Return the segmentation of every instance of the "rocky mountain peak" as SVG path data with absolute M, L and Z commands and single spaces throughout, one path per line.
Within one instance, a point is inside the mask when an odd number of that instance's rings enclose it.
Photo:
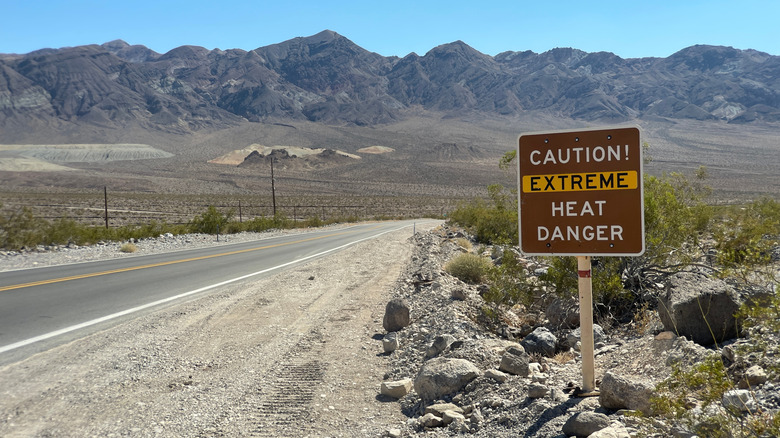
M 102 44 L 101 47 L 110 53 L 126 61 L 134 63 L 139 63 L 154 60 L 160 57 L 160 54 L 142 45 L 131 45 L 123 40 L 119 39 Z

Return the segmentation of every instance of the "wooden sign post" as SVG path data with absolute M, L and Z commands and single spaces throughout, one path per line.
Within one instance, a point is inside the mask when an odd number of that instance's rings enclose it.
M 556 256 L 577 256 L 580 306 L 581 348 L 583 371 L 582 395 L 595 395 L 594 349 L 591 272 L 591 256 L 639 256 L 645 251 L 641 146 L 638 128 L 618 128 L 522 134 L 518 141 L 518 213 L 520 249 L 525 255 Z

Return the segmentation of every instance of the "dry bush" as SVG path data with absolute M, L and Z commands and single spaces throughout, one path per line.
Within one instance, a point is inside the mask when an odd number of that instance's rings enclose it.
M 455 243 L 461 248 L 467 251 L 468 252 L 470 252 L 472 248 L 472 244 L 471 243 L 468 239 L 464 238 L 457 238 L 456 240 L 455 238 Z
M 133 243 L 129 242 L 121 245 L 120 250 L 120 252 L 125 253 L 135 253 L 138 249 L 136 245 Z
M 482 282 L 491 265 L 488 260 L 478 255 L 469 253 L 463 253 L 456 256 L 445 265 L 445 271 L 466 283 L 474 284 L 478 284 Z

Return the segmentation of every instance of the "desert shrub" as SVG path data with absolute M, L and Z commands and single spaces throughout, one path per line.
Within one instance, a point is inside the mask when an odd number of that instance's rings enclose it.
M 478 242 L 489 244 L 518 244 L 518 221 L 516 197 L 499 184 L 488 186 L 488 194 L 493 204 L 489 204 L 480 199 L 474 201 L 469 204 L 462 204 L 450 214 L 450 221 L 463 227 L 473 234 Z
M 780 436 L 780 413 L 757 412 L 746 414 L 732 412 L 723 407 L 721 401 L 724 394 L 729 390 L 734 389 L 734 385 L 721 359 L 713 354 L 703 361 L 688 367 L 677 364 L 673 365 L 671 375 L 656 386 L 656 394 L 650 399 L 655 415 L 667 418 L 702 436 L 717 438 L 748 437 L 771 437 Z M 698 401 L 696 409 L 692 409 L 694 400 Z
M 486 273 L 486 279 L 489 286 L 488 291 L 483 294 L 483 298 L 486 302 L 497 305 L 512 306 L 516 304 L 523 304 L 529 307 L 538 295 L 538 287 L 532 284 L 527 281 L 525 272 L 526 268 L 520 261 L 514 252 L 509 250 L 504 250 L 497 265 L 490 265 Z
M 287 228 L 290 221 L 282 215 L 278 215 L 271 217 L 258 217 L 243 223 L 243 231 L 260 232 L 272 229 L 276 229 Z
M 32 247 L 44 242 L 46 222 L 35 217 L 29 208 L 25 207 L 15 212 L 12 212 L 7 215 L 0 215 L 0 246 L 7 249 L 17 250 L 26 247 Z
M 621 275 L 623 268 L 623 259 L 616 257 L 607 257 L 603 258 L 593 258 L 591 262 L 591 275 L 593 302 L 597 304 L 594 315 L 599 323 L 608 325 L 616 320 L 621 321 L 631 317 L 634 312 L 635 296 L 634 292 L 624 287 Z M 549 266 L 546 272 L 539 276 L 542 283 L 550 290 L 560 297 L 572 296 L 577 297 L 579 290 L 578 265 L 577 257 L 547 257 L 545 259 Z
M 725 274 L 739 278 L 749 283 L 762 282 L 767 286 L 778 282 L 774 269 L 764 269 L 769 265 L 780 242 L 780 203 L 771 199 L 766 198 L 752 202 L 748 205 L 734 207 L 725 212 L 724 217 L 715 228 L 714 235 L 718 252 L 717 262 L 725 268 Z
M 692 182 L 683 174 L 671 173 L 659 177 L 644 175 L 644 209 L 646 250 L 640 257 L 623 258 L 624 269 L 628 287 L 639 290 L 647 284 L 654 284 L 664 277 L 690 266 L 698 255 L 700 235 L 706 231 L 712 217 L 712 207 L 704 202 L 710 191 L 699 179 Z M 695 173 L 700 178 L 707 174 L 704 168 Z
M 472 284 L 477 284 L 481 283 L 490 267 L 490 262 L 484 258 L 478 255 L 469 253 L 461 253 L 452 258 L 444 267 L 445 271 L 449 273 L 462 281 Z
M 455 239 L 455 243 L 461 248 L 467 251 L 469 251 L 472 249 L 472 245 L 470 241 L 467 239 L 462 237 L 460 238 Z
M 127 253 L 134 253 L 136 252 L 138 248 L 137 247 L 134 243 L 128 242 L 129 243 L 125 243 L 120 246 L 120 252 Z
M 324 221 L 319 218 L 321 217 L 317 216 L 310 216 L 299 225 L 304 228 L 315 227 L 319 227 L 324 225 Z
M 227 224 L 229 223 L 233 215 L 233 209 L 229 210 L 227 214 L 220 213 L 214 206 L 209 206 L 205 212 L 199 215 L 196 215 L 188 224 L 190 232 L 212 234 L 225 233 Z
M 774 293 L 764 299 L 756 300 L 746 300 L 735 315 L 743 329 L 748 335 L 752 342 L 743 344 L 737 347 L 738 356 L 757 358 L 762 361 L 767 358 L 765 368 L 769 375 L 769 379 L 776 380 L 780 378 L 780 363 L 773 359 L 780 356 L 780 345 L 768 341 L 767 337 L 761 335 L 766 332 L 780 333 L 780 289 L 776 288 Z
M 84 240 L 83 235 L 85 231 L 85 227 L 72 219 L 66 217 L 64 218 L 59 218 L 49 223 L 46 223 L 44 227 L 45 232 L 45 236 L 43 239 L 45 244 L 65 244 L 72 243 L 83 244 Z
M 702 403 L 701 407 L 704 408 L 712 404 L 718 405 L 724 393 L 733 387 L 723 363 L 718 357 L 711 355 L 699 363 L 687 369 L 678 363 L 673 365 L 670 377 L 658 384 L 656 388 L 656 396 L 651 398 L 654 413 L 678 419 L 684 418 L 690 413 L 690 400 L 695 399 Z

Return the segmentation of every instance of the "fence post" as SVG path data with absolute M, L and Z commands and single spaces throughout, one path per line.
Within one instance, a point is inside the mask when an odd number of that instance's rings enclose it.
M 105 222 L 105 228 L 108 229 L 109 227 L 108 211 L 107 202 L 107 186 L 104 186 L 104 202 Z

